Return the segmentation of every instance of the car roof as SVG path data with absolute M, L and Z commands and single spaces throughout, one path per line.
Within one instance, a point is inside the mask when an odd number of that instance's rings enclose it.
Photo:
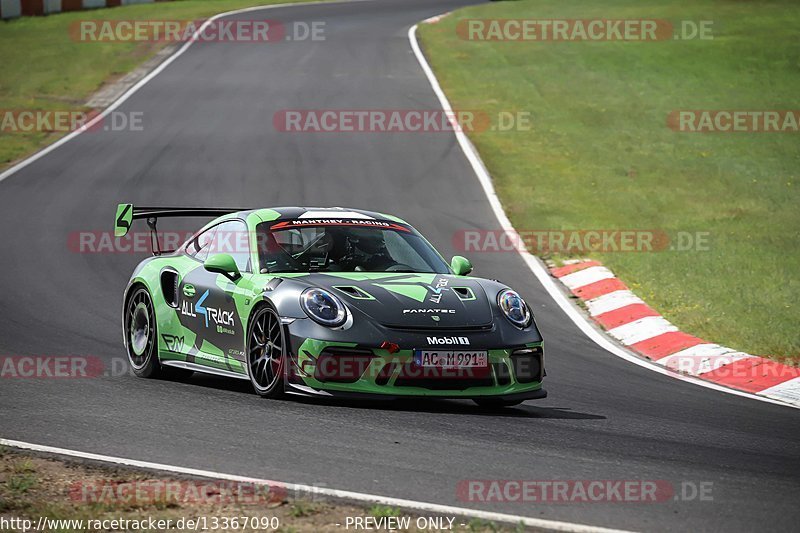
M 383 220 L 408 224 L 407 222 L 395 216 L 383 213 L 358 209 L 339 207 L 298 207 L 273 207 L 256 209 L 244 211 L 237 213 L 240 217 L 247 218 L 250 214 L 255 215 L 263 221 L 304 219 L 323 219 L 332 218 L 378 220 Z

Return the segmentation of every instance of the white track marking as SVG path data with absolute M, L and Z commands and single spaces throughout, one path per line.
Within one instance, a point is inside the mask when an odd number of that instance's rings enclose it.
M 779 405 L 787 405 L 780 401 L 766 398 L 674 373 L 626 351 L 612 342 L 584 318 L 581 312 L 561 291 L 540 261 L 527 251 L 518 250 L 526 264 L 555 302 L 585 335 L 606 351 L 625 360 L 665 375 L 711 389 Z M 117 108 L 147 83 L 159 74 L 190 47 L 194 41 L 190 40 L 149 74 L 137 83 L 83 128 L 69 134 L 6 170 L 0 174 L 0 182 L 61 146 L 95 124 Z M 489 175 L 475 149 L 465 134 L 456 130 L 455 135 L 460 146 L 480 182 L 491 208 L 503 228 L 509 232 L 517 234 L 505 213 L 495 191 Z M 409 28 L 407 34 L 412 50 L 444 110 L 452 113 L 452 109 L 421 50 L 415 36 L 417 24 Z M 220 18 L 246 12 L 284 7 L 293 7 L 317 4 L 329 4 L 365 1 L 370 0 L 343 0 L 339 2 L 309 2 L 301 4 L 279 4 L 247 8 L 218 14 L 210 18 L 197 31 L 198 35 L 211 23 Z M 800 409 L 800 404 L 792 406 Z
M 787 406 L 784 402 L 729 388 L 699 379 L 673 372 L 629 352 L 614 343 L 590 323 L 582 313 L 567 297 L 556 284 L 543 264 L 534 256 L 524 249 L 517 251 L 543 287 L 579 330 L 604 350 L 627 361 L 661 374 L 706 388 L 770 403 Z M 515 235 L 516 231 L 504 211 L 492 183 L 491 178 L 476 150 L 462 130 L 454 133 L 461 148 L 481 184 L 490 206 L 502 228 Z M 411 47 L 418 61 L 442 107 L 447 112 L 453 113 L 452 108 L 419 46 L 416 36 L 417 24 L 408 30 L 408 36 Z M 800 405 L 787 405 L 799 409 Z
M 707 343 L 693 346 L 657 360 L 657 364 L 664 366 L 679 372 L 695 375 L 707 373 L 738 360 L 753 357 L 752 355 L 736 351 L 716 344 Z
M 651 316 L 642 318 L 637 320 L 608 330 L 607 333 L 618 340 L 624 345 L 628 346 L 668 332 L 677 331 L 679 329 L 661 316 Z
M 555 531 L 594 532 L 598 533 L 620 531 L 579 524 L 516 516 L 373 495 L 297 484 L 284 484 L 288 489 L 337 498 L 402 507 L 423 512 L 460 515 L 515 524 L 522 523 L 529 526 Z M 589 323 L 558 288 L 543 265 L 527 251 L 519 251 L 520 255 L 548 293 L 580 330 L 603 349 L 630 362 L 668 376 L 719 391 L 781 405 L 786 403 L 768 398 L 764 398 L 673 373 L 631 354 L 612 343 Z M 155 470 L 205 477 L 255 483 L 269 484 L 270 480 L 262 480 L 227 474 L 77 451 L 0 438 L 0 444 L 30 450 Z M 456 136 L 460 146 L 476 174 L 496 217 L 504 229 L 516 233 L 504 212 L 486 170 L 475 149 L 463 132 L 457 131 Z M 445 111 L 453 111 L 419 47 L 415 34 L 418 25 L 414 25 L 407 31 L 410 45 L 421 67 Z M 186 51 L 193 41 L 190 41 L 101 113 L 87 128 L 110 113 Z M 0 182 L 69 141 L 85 130 L 81 129 L 66 136 L 0 174 Z M 309 2 L 304 4 L 280 4 L 250 8 L 218 14 L 211 18 L 199 29 L 198 33 L 216 19 L 244 12 L 281 7 L 313 4 Z M 783 398 L 796 387 L 800 388 L 799 378 L 786 383 L 783 392 L 778 386 L 768 389 Z M 312 2 L 330 4 L 340 2 Z M 369 0 L 344 0 L 350 2 Z M 800 408 L 799 401 L 795 407 Z
M 608 268 L 601 266 L 594 266 L 564 276 L 560 278 L 560 281 L 571 290 L 599 281 L 606 279 L 615 278 L 614 274 Z
M 800 377 L 797 377 L 761 391 L 759 394 L 793 404 L 793 405 L 800 406 Z
M 90 453 L 0 438 L 1 445 L 34 451 L 128 466 L 137 468 L 174 473 L 218 480 L 225 480 L 256 485 L 277 486 L 299 495 L 319 496 L 375 504 L 394 506 L 409 509 L 415 512 L 462 516 L 511 524 L 521 524 L 553 531 L 584 533 L 616 533 L 625 531 L 573 523 L 525 517 L 415 501 L 307 485 L 281 482 L 277 481 L 182 467 Z
M 555 531 L 608 533 L 622 531 L 579 524 L 510 515 L 347 491 L 297 484 L 285 483 L 287 490 L 363 502 L 397 506 L 421 512 L 457 515 L 540 528 Z M 786 406 L 783 401 L 778 401 L 749 394 L 667 372 L 619 348 L 593 328 L 559 290 L 545 269 L 536 258 L 526 251 L 519 251 L 530 269 L 550 295 L 580 330 L 601 347 L 613 354 L 643 367 L 708 388 Z M 0 444 L 25 449 L 160 471 L 245 482 L 266 484 L 275 483 L 267 480 L 115 457 L 28 443 L 0 438 Z M 110 113 L 161 72 L 188 49 L 194 41 L 185 44 L 153 71 L 136 84 L 83 128 L 69 134 L 0 174 L 0 182 L 76 137 Z M 504 229 L 516 233 L 504 212 L 485 168 L 476 151 L 462 131 L 456 133 L 459 144 L 479 179 L 492 209 Z M 417 25 L 413 25 L 408 32 L 411 48 L 445 111 L 453 111 L 420 49 L 415 36 Z M 283 7 L 324 3 L 329 4 L 369 0 L 345 0 L 341 2 L 310 2 L 303 4 L 279 4 L 242 9 L 218 14 L 207 20 L 196 33 L 202 32 L 207 25 L 220 18 L 245 12 Z M 782 385 L 793 384 L 784 391 L 772 389 L 780 397 L 785 397 L 798 379 Z
M 401 507 L 422 513 L 449 514 L 512 524 L 523 524 L 527 526 L 548 530 L 581 533 L 616 533 L 625 531 L 573 523 L 518 516 L 394 498 L 376 495 L 297 484 L 281 483 L 287 490 L 348 500 Z M 0 444 L 25 449 L 160 471 L 245 482 L 265 484 L 275 483 L 268 480 L 259 479 L 201 470 L 90 453 L 28 443 L 0 438 Z M 10 168 L 0 174 L 0 182 L 78 136 L 108 115 L 184 53 L 195 42 L 191 39 L 150 73 L 132 87 L 84 127 L 69 134 Z M 340 1 L 308 2 L 301 4 L 279 4 L 241 9 L 217 14 L 206 21 L 197 31 L 195 35 L 199 34 L 210 24 L 217 19 L 241 13 L 260 10 L 321 4 L 349 3 L 370 0 L 342 0 Z
M 79 129 L 72 132 L 28 157 L 0 174 L 0 183 L 4 180 L 93 127 L 121 105 L 142 87 L 159 74 L 169 65 L 184 53 L 195 41 L 211 23 L 220 18 L 253 11 L 287 7 L 292 7 L 317 4 L 349 3 L 370 0 L 341 0 L 337 1 L 327 1 L 296 3 L 288 3 L 251 7 L 217 14 L 206 20 L 202 26 L 196 30 L 192 37 L 171 56 L 133 86 L 99 114 Z
M 586 301 L 585 303 L 590 316 L 596 316 L 625 307 L 629 305 L 638 304 L 645 304 L 642 300 L 629 290 L 618 290 L 596 298 Z
M 623 359 L 662 374 L 710 389 L 781 405 L 788 405 L 783 401 L 758 396 L 678 374 L 644 360 L 620 348 L 593 327 L 559 289 L 543 265 L 527 251 L 518 251 L 528 267 L 554 301 L 584 334 L 605 350 Z M 584 525 L 487 512 L 339 490 L 285 483 L 287 488 L 337 498 L 402 507 L 423 512 L 460 515 L 510 523 L 523 523 L 528 526 L 557 531 L 592 532 L 610 532 L 614 530 Z M 34 444 L 0 438 L 0 444 L 24 449 L 156 470 L 230 480 L 269 483 L 268 481 L 227 474 L 102 455 Z M 516 233 L 504 212 L 492 184 L 490 177 L 472 144 L 463 132 L 456 130 L 455 134 L 461 148 L 477 176 L 495 216 L 506 231 Z M 136 84 L 86 126 L 90 127 L 114 110 L 185 52 L 194 41 L 190 41 L 180 48 L 174 54 Z M 452 108 L 421 51 L 415 36 L 417 25 L 413 25 L 407 34 L 412 49 L 421 67 L 445 111 L 452 112 Z M 82 128 L 73 132 L 0 174 L 0 182 L 43 157 L 83 132 Z M 280 4 L 250 8 L 218 14 L 211 18 L 199 29 L 198 33 L 214 20 L 239 13 L 287 6 L 310 5 L 306 4 Z M 782 390 L 777 386 L 767 390 L 781 398 L 788 397 L 797 386 L 797 380 L 790 380 Z M 800 408 L 800 401 L 792 407 Z M 330 4 L 339 2 L 314 2 Z M 368 0 L 344 0 L 350 2 Z

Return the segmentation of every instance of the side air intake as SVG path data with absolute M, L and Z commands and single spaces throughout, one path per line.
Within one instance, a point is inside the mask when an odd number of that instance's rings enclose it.
M 176 271 L 168 269 L 165 269 L 161 274 L 160 278 L 162 294 L 167 304 L 175 308 L 178 306 L 178 275 Z

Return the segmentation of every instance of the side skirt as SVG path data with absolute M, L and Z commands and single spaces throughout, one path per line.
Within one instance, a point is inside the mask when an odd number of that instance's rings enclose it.
M 166 361 L 161 361 L 162 365 L 167 366 L 190 370 L 203 373 L 238 379 L 249 380 L 247 375 L 220 369 L 216 369 L 193 363 L 178 361 L 168 360 Z

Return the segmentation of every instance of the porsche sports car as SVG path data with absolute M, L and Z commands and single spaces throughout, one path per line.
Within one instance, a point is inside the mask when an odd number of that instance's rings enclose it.
M 145 219 L 150 228 L 154 256 L 138 264 L 125 290 L 122 316 L 125 345 L 132 369 L 139 377 L 180 376 L 201 372 L 250 381 L 256 394 L 272 398 L 287 393 L 335 397 L 397 398 L 404 397 L 466 398 L 486 406 L 505 406 L 545 397 L 543 341 L 529 306 L 515 291 L 500 282 L 467 276 L 473 268 L 467 259 L 456 255 L 448 264 L 426 239 L 405 221 L 390 215 L 354 209 L 289 207 L 255 209 L 134 207 L 131 203 L 118 205 L 114 235 L 125 237 L 135 219 Z M 161 251 L 157 227 L 159 217 L 216 217 L 176 250 Z

